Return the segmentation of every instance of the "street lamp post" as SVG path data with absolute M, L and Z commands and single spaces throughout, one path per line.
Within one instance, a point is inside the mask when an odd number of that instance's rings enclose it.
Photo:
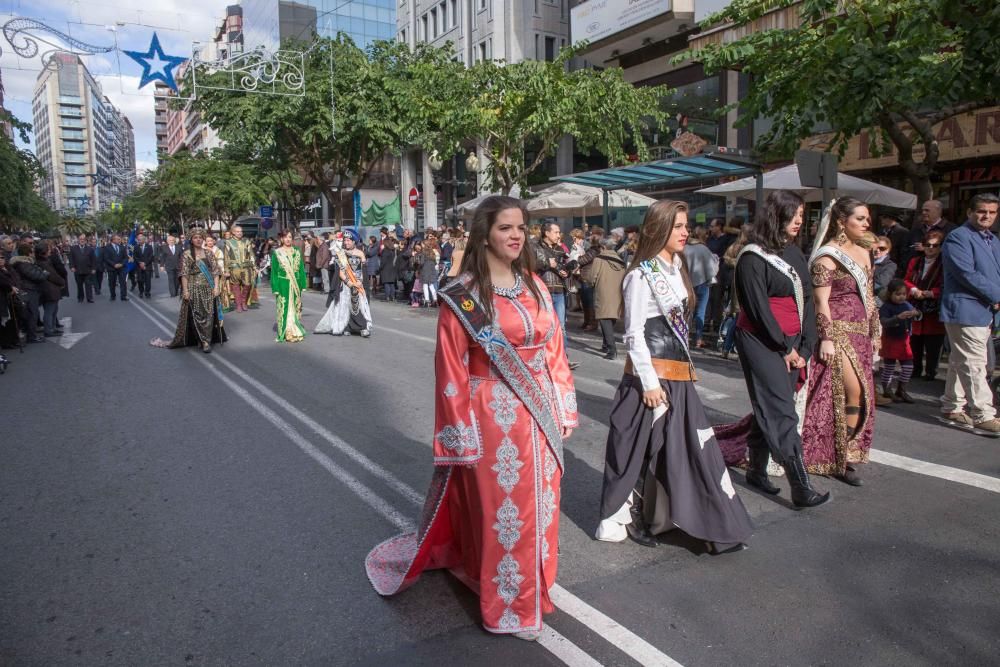
M 457 189 L 459 185 L 477 184 L 477 179 L 457 179 L 458 153 L 454 154 L 451 159 L 451 178 L 443 178 L 440 173 L 443 163 L 438 153 L 434 150 L 427 161 L 434 175 L 433 184 L 442 186 L 447 185 L 451 187 L 452 208 L 457 219 L 457 210 L 458 198 Z M 476 174 L 479 170 L 479 159 L 471 150 L 465 160 L 466 171 Z

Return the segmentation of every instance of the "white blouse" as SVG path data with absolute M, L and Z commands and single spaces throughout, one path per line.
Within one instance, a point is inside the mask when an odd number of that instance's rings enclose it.
M 648 282 L 639 269 L 627 272 L 623 282 L 624 304 L 624 321 L 625 329 L 624 340 L 632 365 L 634 374 L 640 379 L 644 391 L 659 388 L 659 379 L 652 364 L 651 355 L 645 341 L 645 324 L 648 319 L 658 317 L 662 315 Z M 678 295 L 688 294 L 680 271 L 681 259 L 675 254 L 672 266 L 658 255 L 656 258 L 669 284 Z

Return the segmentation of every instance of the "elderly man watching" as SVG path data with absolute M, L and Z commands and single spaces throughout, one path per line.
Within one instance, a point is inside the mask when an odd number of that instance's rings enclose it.
M 986 371 L 993 316 L 1000 308 L 1000 240 L 990 231 L 997 220 L 1000 198 L 992 194 L 981 194 L 972 199 L 966 223 L 949 234 L 942 247 L 944 278 L 939 318 L 944 324 L 951 347 L 947 380 L 942 403 L 943 421 L 985 435 L 1000 436 L 1000 420 L 996 416 Z

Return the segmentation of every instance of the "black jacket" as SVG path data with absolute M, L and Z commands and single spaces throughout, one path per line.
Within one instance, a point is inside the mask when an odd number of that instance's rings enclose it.
M 163 243 L 159 245 L 160 264 L 168 271 L 175 271 L 179 269 L 182 255 L 184 251 L 182 247 L 179 243 L 175 244 L 173 253 L 171 253 L 169 244 Z
M 146 269 L 150 269 L 152 264 L 155 259 L 155 253 L 153 245 L 148 242 L 143 245 L 136 245 L 134 249 L 134 260 L 137 266 L 142 262 L 146 267 Z
M 88 275 L 94 273 L 97 266 L 97 262 L 94 248 L 89 246 L 81 246 L 77 245 L 70 248 L 70 266 L 78 275 Z
M 11 261 L 11 266 L 17 273 L 21 280 L 21 288 L 27 291 L 40 291 L 42 284 L 46 282 L 48 278 L 48 272 L 40 267 L 29 259 L 18 256 L 14 256 Z
M 115 264 L 122 264 L 122 271 L 126 267 L 128 260 L 126 244 L 118 244 L 116 253 L 114 245 L 109 243 L 102 248 L 102 257 L 104 262 L 105 270 L 110 272 L 115 270 Z

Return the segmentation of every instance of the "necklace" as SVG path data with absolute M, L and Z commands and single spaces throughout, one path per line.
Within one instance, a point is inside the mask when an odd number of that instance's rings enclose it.
M 511 287 L 499 287 L 494 284 L 492 287 L 494 294 L 510 299 L 515 299 L 523 293 L 524 287 L 523 281 L 520 274 L 516 274 L 514 285 Z

